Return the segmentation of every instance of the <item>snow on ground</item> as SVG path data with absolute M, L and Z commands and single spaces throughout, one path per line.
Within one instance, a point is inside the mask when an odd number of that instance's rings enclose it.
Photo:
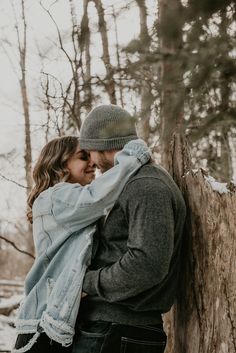
M 8 298 L 0 298 L 0 313 L 1 315 L 3 310 L 7 310 L 7 308 L 14 308 L 14 309 L 18 307 L 19 304 L 22 299 L 22 294 L 18 294 L 20 295 L 13 295 L 12 297 Z
M 6 353 L 10 352 L 15 342 L 16 336 L 16 331 L 14 327 L 14 322 L 17 312 L 17 308 L 20 302 L 23 297 L 23 288 L 13 281 L 9 281 L 9 283 L 6 281 L 0 280 L 0 289 L 1 287 L 0 294 L 0 353 Z
M 0 315 L 0 352 L 4 352 L 5 353 L 10 352 L 12 348 L 16 338 L 16 334 L 15 329 L 13 326 L 15 314 L 15 312 L 13 312 L 10 316 Z

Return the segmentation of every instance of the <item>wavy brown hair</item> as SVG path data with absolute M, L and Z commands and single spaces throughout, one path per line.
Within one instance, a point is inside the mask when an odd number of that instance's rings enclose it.
M 35 184 L 30 193 L 27 202 L 29 209 L 27 215 L 28 219 L 32 224 L 32 207 L 34 202 L 41 192 L 53 186 L 58 183 L 63 181 L 67 181 L 70 175 L 69 171 L 66 167 L 67 162 L 71 156 L 75 153 L 78 145 L 78 137 L 74 136 L 65 136 L 63 137 L 59 137 L 52 140 L 44 146 L 40 154 L 35 166 L 33 170 L 33 179 Z

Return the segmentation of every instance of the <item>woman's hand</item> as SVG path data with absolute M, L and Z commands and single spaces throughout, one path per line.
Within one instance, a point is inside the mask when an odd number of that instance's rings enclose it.
M 83 292 L 82 291 L 81 298 L 82 299 L 88 295 L 87 293 Z

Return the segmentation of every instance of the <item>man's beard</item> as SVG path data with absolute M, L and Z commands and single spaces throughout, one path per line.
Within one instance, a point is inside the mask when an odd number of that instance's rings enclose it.
M 103 173 L 107 171 L 113 167 L 113 164 L 109 162 L 107 163 L 103 163 L 99 165 L 99 170 L 100 168 L 101 173 Z
M 99 170 L 100 168 L 101 173 L 103 173 L 107 171 L 113 167 L 114 166 L 114 162 L 109 161 L 104 155 L 100 157 L 97 167 L 98 167 Z

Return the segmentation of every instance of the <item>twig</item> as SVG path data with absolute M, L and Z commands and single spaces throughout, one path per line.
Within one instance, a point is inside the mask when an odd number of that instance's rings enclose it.
M 24 254 L 29 256 L 34 259 L 35 259 L 35 256 L 30 253 L 26 251 L 22 250 L 19 248 L 18 247 L 15 243 L 4 237 L 0 235 L 0 239 L 1 239 L 12 245 L 16 250 Z
M 30 188 L 25 186 L 21 184 L 20 184 L 17 182 L 6 177 L 0 173 L 0 177 L 3 178 L 3 179 L 13 183 L 23 188 L 28 189 Z

